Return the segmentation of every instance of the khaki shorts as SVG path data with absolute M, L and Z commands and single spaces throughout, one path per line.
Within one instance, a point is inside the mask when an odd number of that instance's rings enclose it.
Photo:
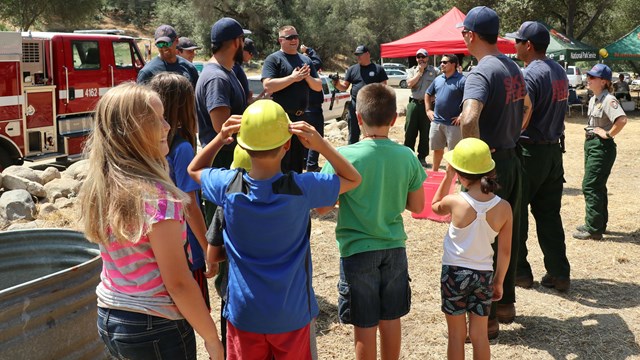
M 429 142 L 431 150 L 443 150 L 445 147 L 451 150 L 455 147 L 458 142 L 462 139 L 461 130 L 460 126 L 451 125 L 447 125 L 436 122 L 432 122 L 430 127 L 429 136 Z

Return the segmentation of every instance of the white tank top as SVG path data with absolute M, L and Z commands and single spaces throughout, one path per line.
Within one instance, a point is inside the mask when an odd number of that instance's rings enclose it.
M 476 270 L 487 271 L 493 270 L 493 251 L 491 244 L 494 242 L 498 232 L 494 231 L 486 221 L 486 213 L 500 202 L 501 198 L 497 196 L 486 202 L 480 202 L 472 198 L 467 192 L 461 192 L 460 194 L 470 205 L 476 212 L 476 219 L 467 226 L 463 228 L 455 227 L 451 222 L 448 232 L 445 236 L 444 241 L 444 252 L 442 260 L 443 265 L 450 265 L 463 267 Z

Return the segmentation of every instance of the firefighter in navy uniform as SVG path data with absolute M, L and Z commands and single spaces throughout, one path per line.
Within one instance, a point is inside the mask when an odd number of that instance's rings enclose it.
M 572 235 L 577 239 L 589 239 L 600 240 L 607 227 L 608 217 L 608 204 L 606 184 L 616 157 L 617 150 L 614 138 L 627 123 L 627 117 L 618 101 L 612 93 L 613 89 L 611 84 L 612 74 L 611 69 L 603 64 L 596 64 L 587 74 L 589 88 L 594 94 L 589 103 L 588 114 L 588 125 L 585 129 L 584 161 L 585 171 L 582 186 L 585 202 L 585 224 L 578 227 L 578 231 Z

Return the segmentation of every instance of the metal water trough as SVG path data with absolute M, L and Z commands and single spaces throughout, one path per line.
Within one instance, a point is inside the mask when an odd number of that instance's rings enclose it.
M 96 324 L 97 314 L 95 289 L 98 283 L 102 264 L 97 246 L 88 242 L 80 232 L 60 229 L 36 229 L 0 232 L 0 359 L 106 359 L 104 344 L 98 336 Z

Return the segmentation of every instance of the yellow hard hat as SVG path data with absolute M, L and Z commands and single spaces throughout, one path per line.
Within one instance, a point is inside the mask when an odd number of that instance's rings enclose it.
M 491 156 L 490 150 L 487 144 L 482 140 L 475 138 L 465 138 L 458 143 L 453 150 L 446 153 L 444 155 L 445 160 L 453 167 L 457 170 L 469 174 L 482 174 L 487 173 L 494 169 L 495 163 Z
M 237 137 L 238 144 L 248 150 L 261 151 L 274 149 L 286 143 L 291 137 L 289 130 L 290 121 L 284 109 L 278 104 L 272 100 L 259 100 L 247 107 L 242 116 L 241 124 L 239 133 Z
M 246 170 L 246 171 L 250 171 L 252 166 L 251 160 L 249 155 L 247 151 L 240 146 L 236 146 L 234 150 L 233 161 L 230 167 L 232 169 L 238 168 L 242 168 Z

